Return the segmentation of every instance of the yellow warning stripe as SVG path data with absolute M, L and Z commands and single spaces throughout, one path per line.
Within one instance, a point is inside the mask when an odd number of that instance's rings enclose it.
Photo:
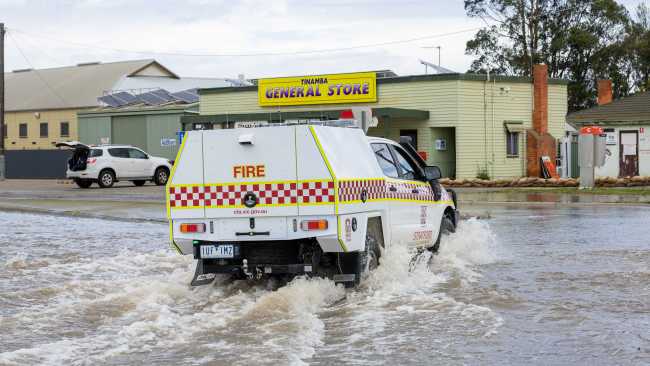
M 338 214 L 339 197 L 338 190 L 338 184 L 336 176 L 334 172 L 315 131 L 314 126 L 310 124 L 309 128 L 312 136 L 317 146 L 321 156 L 334 182 L 335 214 L 337 218 L 337 238 L 341 247 L 345 253 L 346 252 L 349 251 L 341 238 L 341 229 L 340 218 Z
M 169 236 L 170 244 L 179 254 L 183 253 L 174 241 L 173 236 L 173 221 L 171 217 L 171 210 L 169 194 L 170 187 L 172 187 L 172 181 L 177 167 L 179 163 L 180 158 L 186 142 L 188 133 L 186 132 L 183 137 L 181 144 L 177 153 L 165 188 L 166 192 L 166 209 L 167 217 L 169 220 Z

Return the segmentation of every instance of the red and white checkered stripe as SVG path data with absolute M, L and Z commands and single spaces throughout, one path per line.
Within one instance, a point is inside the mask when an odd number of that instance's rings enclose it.
M 298 185 L 297 195 L 299 204 L 304 203 L 335 203 L 335 190 L 333 181 L 316 181 L 314 182 L 300 182 Z
M 242 205 L 242 199 L 247 192 L 252 192 L 258 197 L 258 205 L 289 205 L 296 204 L 297 200 L 297 183 L 263 183 L 259 184 L 237 184 L 209 186 L 205 187 L 205 206 L 215 208 Z
M 204 187 L 200 186 L 183 186 L 179 187 L 170 187 L 169 192 L 169 199 L 171 208 L 187 207 L 202 207 L 204 204 Z
M 242 199 L 247 192 L 253 192 L 259 199 L 258 205 L 284 205 L 334 203 L 335 199 L 335 190 L 333 181 L 319 181 L 274 183 L 242 184 L 196 186 L 176 186 L 170 187 L 169 192 L 170 208 L 197 207 L 219 208 L 242 206 Z M 339 203 L 349 203 L 361 200 L 363 191 L 366 191 L 368 201 L 387 199 L 397 199 L 417 201 L 433 201 L 434 199 L 431 187 L 413 183 L 389 181 L 380 178 L 368 180 L 346 180 L 338 182 Z M 395 187 L 397 191 L 391 191 L 389 187 Z M 419 193 L 413 193 L 414 188 Z
M 390 181 L 386 183 L 387 187 L 395 187 L 397 191 L 386 190 L 386 198 L 419 201 L 434 201 L 434 196 L 431 187 L 423 185 L 405 182 L 400 182 Z
M 341 181 L 338 183 L 339 187 L 339 202 L 343 203 L 353 201 L 357 201 L 362 199 L 362 193 L 365 189 L 367 196 L 367 200 L 375 200 L 385 198 L 385 185 L 386 183 L 384 179 L 374 179 L 372 180 L 351 180 Z

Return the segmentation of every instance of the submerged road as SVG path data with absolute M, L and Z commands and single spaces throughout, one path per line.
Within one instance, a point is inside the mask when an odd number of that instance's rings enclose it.
M 422 257 L 411 272 L 408 254 L 395 248 L 382 255 L 381 265 L 358 290 L 345 290 L 328 280 L 299 278 L 282 288 L 273 283 L 250 284 L 221 278 L 210 287 L 191 288 L 187 285 L 193 273 L 192 259 L 174 254 L 167 247 L 167 226 L 158 223 L 110 221 L 98 219 L 0 212 L 0 361 L 0 365 L 58 365 L 189 364 L 206 365 L 361 364 L 365 365 L 534 364 L 637 365 L 650 363 L 650 208 L 621 206 L 549 207 L 502 206 L 490 208 L 491 219 L 463 221 L 457 233 L 444 240 L 440 254 L 432 258 Z

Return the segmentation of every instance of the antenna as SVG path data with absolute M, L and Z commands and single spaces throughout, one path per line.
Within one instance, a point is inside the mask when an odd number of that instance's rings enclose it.
M 435 51 L 437 48 L 438 52 L 438 67 L 442 66 L 441 65 L 441 46 L 424 46 L 420 48 L 427 49 L 433 49 L 433 60 L 435 60 Z

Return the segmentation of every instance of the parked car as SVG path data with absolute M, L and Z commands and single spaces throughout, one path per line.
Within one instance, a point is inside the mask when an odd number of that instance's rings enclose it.
M 158 185 L 163 185 L 167 183 L 172 166 L 172 162 L 164 158 L 152 156 L 138 148 L 126 145 L 109 145 L 89 146 L 76 141 L 71 142 L 62 142 L 55 145 L 59 147 L 66 147 L 73 148 L 74 152 L 67 164 L 66 177 L 73 180 L 80 188 L 87 188 L 96 183 L 103 188 L 109 188 L 116 182 L 123 180 L 130 180 L 137 186 L 142 186 L 147 181 L 151 181 Z
M 438 251 L 441 235 L 455 231 L 458 220 L 455 193 L 440 186 L 441 169 L 426 164 L 407 140 L 398 143 L 383 138 L 367 137 L 362 129 L 313 125 L 285 125 L 281 126 L 187 132 L 168 186 L 167 203 L 172 245 L 180 254 L 191 255 L 198 260 L 193 285 L 208 284 L 219 272 L 256 279 L 268 276 L 314 275 L 328 277 L 347 286 L 356 286 L 366 272 L 377 267 L 387 246 L 404 246 L 414 253 L 425 250 Z

